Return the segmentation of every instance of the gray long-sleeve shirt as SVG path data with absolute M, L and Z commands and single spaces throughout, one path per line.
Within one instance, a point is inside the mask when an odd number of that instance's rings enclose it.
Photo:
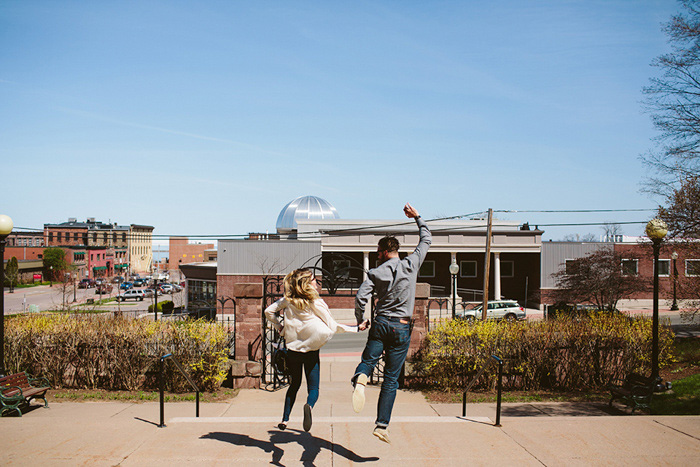
M 381 315 L 391 317 L 410 318 L 413 313 L 415 298 L 415 293 L 418 271 L 425 258 L 432 239 L 430 231 L 426 223 L 418 216 L 415 220 L 419 229 L 420 241 L 414 252 L 403 259 L 391 258 L 376 268 L 372 269 L 368 272 L 368 278 L 362 284 L 357 292 L 355 304 L 355 315 L 358 323 L 362 322 L 366 303 L 371 299 L 373 292 L 377 294 L 376 311 L 376 316 Z

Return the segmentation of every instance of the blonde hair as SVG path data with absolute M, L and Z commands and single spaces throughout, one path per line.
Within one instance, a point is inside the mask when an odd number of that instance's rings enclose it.
M 311 283 L 314 278 L 312 271 L 308 269 L 297 269 L 287 275 L 284 280 L 284 286 L 285 290 L 284 295 L 287 300 L 295 307 L 300 310 L 306 309 L 315 299 L 319 298 L 318 291 Z

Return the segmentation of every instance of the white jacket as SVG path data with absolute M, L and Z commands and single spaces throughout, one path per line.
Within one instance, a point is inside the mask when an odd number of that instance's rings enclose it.
M 299 352 L 307 352 L 317 350 L 327 343 L 336 332 L 356 331 L 356 327 L 342 325 L 336 322 L 331 315 L 327 304 L 320 297 L 311 303 L 310 307 L 304 310 L 299 310 L 283 297 L 265 309 L 266 318 L 270 323 L 285 338 L 287 349 Z M 279 312 L 284 314 L 284 326 L 280 325 Z

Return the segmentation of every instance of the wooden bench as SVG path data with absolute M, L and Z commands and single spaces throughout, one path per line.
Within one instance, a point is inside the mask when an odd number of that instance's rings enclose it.
M 50 388 L 50 384 L 46 378 L 34 378 L 24 372 L 0 377 L 0 401 L 1 405 L 0 410 L 2 414 L 15 410 L 22 416 L 20 406 L 27 404 L 33 399 L 43 399 L 45 408 L 48 404 L 45 395 Z
M 649 410 L 652 397 L 657 382 L 652 379 L 635 373 L 630 373 L 621 385 L 609 384 L 608 387 L 611 393 L 611 398 L 608 405 L 612 408 L 614 400 L 618 400 L 632 408 L 632 414 L 637 409 L 645 409 Z

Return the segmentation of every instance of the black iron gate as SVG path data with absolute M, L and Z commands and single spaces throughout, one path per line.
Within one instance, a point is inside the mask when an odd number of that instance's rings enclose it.
M 288 377 L 279 373 L 272 363 L 272 356 L 277 344 L 280 340 L 280 335 L 274 327 L 268 325 L 264 310 L 270 305 L 283 296 L 284 288 L 282 276 L 264 276 L 263 281 L 262 320 L 262 363 L 263 367 L 262 382 L 267 389 L 276 390 L 288 384 Z

